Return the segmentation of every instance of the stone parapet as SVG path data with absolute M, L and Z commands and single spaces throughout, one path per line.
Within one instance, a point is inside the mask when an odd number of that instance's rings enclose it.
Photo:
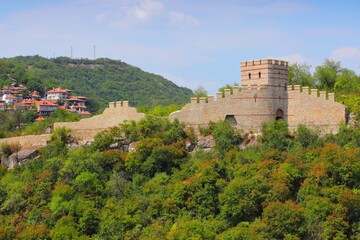
M 82 119 L 78 122 L 62 122 L 54 123 L 54 129 L 62 127 L 71 128 L 73 136 L 79 139 L 85 139 L 91 138 L 97 133 L 110 127 L 116 126 L 126 120 L 133 120 L 138 121 L 146 115 L 143 113 L 138 113 L 136 108 L 130 107 L 128 101 L 119 101 L 115 102 L 110 102 L 108 108 L 104 110 L 103 114 L 94 116 L 90 118 Z M 86 137 L 82 132 L 89 132 L 90 136 Z
M 51 139 L 51 134 L 43 134 L 39 135 L 30 135 L 7 138 L 4 138 L 0 139 L 0 145 L 5 144 L 13 145 L 14 144 L 18 144 L 21 149 L 37 149 L 46 146 L 47 142 Z

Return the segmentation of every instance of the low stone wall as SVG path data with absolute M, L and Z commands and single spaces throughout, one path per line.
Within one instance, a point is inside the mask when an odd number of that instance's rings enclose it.
M 91 141 L 98 132 L 102 131 L 114 126 L 118 126 L 118 125 L 126 120 L 133 120 L 138 121 L 146 115 L 143 113 L 138 113 L 135 107 L 129 107 L 128 101 L 119 101 L 117 102 L 110 102 L 109 107 L 104 110 L 103 114 L 94 116 L 90 118 L 83 119 L 78 122 L 60 122 L 54 124 L 54 129 L 65 127 L 71 129 L 72 131 L 71 135 L 79 140 L 87 140 Z
M 327 93 L 324 91 L 319 91 L 316 89 L 310 89 L 307 87 L 303 87 L 301 91 L 299 85 L 295 85 L 293 90 L 290 86 L 288 89 L 289 100 L 288 101 L 288 122 L 290 130 L 295 130 L 299 124 L 303 124 L 308 127 L 321 130 L 321 132 L 326 133 L 332 132 L 333 133 L 337 133 L 339 129 L 340 124 L 346 124 L 346 106 L 334 101 L 334 93 Z
M 22 150 L 23 149 L 38 149 L 42 147 L 46 146 L 47 141 L 49 141 L 51 136 L 51 134 L 43 134 L 41 135 L 31 135 L 15 137 L 7 138 L 0 139 L 0 145 L 3 144 L 10 144 L 8 145 L 19 144 Z

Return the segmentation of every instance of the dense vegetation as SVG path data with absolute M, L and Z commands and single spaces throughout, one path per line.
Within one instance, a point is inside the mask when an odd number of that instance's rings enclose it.
M 0 138 L 24 135 L 42 134 L 46 132 L 49 127 L 52 127 L 53 123 L 58 122 L 71 122 L 80 120 L 80 116 L 76 113 L 72 113 L 66 110 L 60 108 L 53 112 L 47 117 L 42 121 L 34 121 L 38 116 L 35 110 L 29 110 L 25 111 L 19 110 L 4 112 L 6 111 L 0 111 Z
M 226 122 L 220 121 L 201 131 L 213 135 L 217 145 L 212 151 L 199 150 L 190 154 L 185 149 L 185 143 L 196 142 L 193 130 L 184 130 L 184 125 L 177 121 L 171 122 L 162 118 L 148 117 L 136 123 L 131 121 L 99 134 L 91 145 L 70 151 L 66 146 L 70 138 L 66 129 L 59 129 L 53 134 L 51 143 L 41 150 L 41 156 L 25 164 L 16 166 L 12 171 L 0 168 L 0 239 L 195 239 L 360 239 L 360 160 L 360 128 L 342 128 L 339 134 L 320 137 L 317 132 L 300 125 L 294 137 L 290 136 L 285 122 L 277 121 L 264 125 L 260 143 L 241 151 L 237 145 L 247 143 L 249 135 L 241 134 Z M 113 142 L 124 141 L 124 137 L 138 143 L 135 151 L 130 153 L 108 148 Z
M 0 59 L 0 87 L 11 84 L 11 79 L 16 79 L 18 83 L 22 83 L 31 90 L 37 90 L 43 95 L 48 90 L 54 87 L 60 87 L 73 90 L 73 94 L 85 96 L 89 98 L 89 111 L 95 112 L 100 108 L 105 108 L 110 101 L 127 100 L 134 106 L 142 105 L 152 107 L 159 105 L 182 104 L 188 102 L 192 92 L 190 89 L 179 87 L 170 81 L 158 75 L 148 73 L 121 61 L 108 59 L 98 59 L 94 60 L 84 59 L 72 59 L 65 57 L 60 57 L 53 59 L 49 59 L 38 56 L 30 56 L 24 57 L 21 56 L 12 58 L 4 58 Z

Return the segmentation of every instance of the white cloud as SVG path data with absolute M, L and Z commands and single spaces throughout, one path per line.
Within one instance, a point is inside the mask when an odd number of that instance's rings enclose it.
M 334 60 L 339 61 L 341 62 L 341 66 L 353 70 L 359 74 L 360 74 L 360 49 L 355 47 L 342 47 L 337 49 L 336 49 L 331 53 L 330 58 Z
M 200 22 L 198 19 L 190 15 L 180 11 L 174 11 L 167 9 L 163 3 L 165 1 L 155 0 L 136 0 L 131 2 L 127 1 L 118 2 L 111 0 L 107 0 L 107 4 L 102 5 L 102 9 L 98 13 L 93 16 L 94 22 L 98 24 L 109 24 L 115 26 L 126 28 L 137 25 L 141 24 L 145 24 L 149 23 L 153 25 L 156 24 L 157 26 L 161 25 L 165 25 L 169 22 L 173 23 L 180 26 L 185 26 L 189 27 L 198 25 Z
M 159 1 L 151 0 L 144 0 L 140 2 L 140 4 L 129 9 L 128 14 L 130 17 L 134 18 L 139 21 L 145 21 L 149 19 L 152 16 L 162 12 L 164 8 L 163 4 Z
M 359 48 L 351 47 L 341 47 L 343 48 L 339 48 L 333 51 L 331 55 L 331 58 L 337 60 L 352 60 L 359 61 L 360 59 L 360 50 Z
M 174 23 L 183 25 L 188 26 L 195 26 L 199 24 L 200 22 L 199 20 L 194 17 L 191 16 L 187 14 L 181 12 L 177 12 L 173 11 L 174 12 L 170 12 L 170 20 Z

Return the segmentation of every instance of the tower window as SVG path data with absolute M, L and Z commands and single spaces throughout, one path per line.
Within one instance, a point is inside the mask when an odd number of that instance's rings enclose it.
M 249 78 L 250 80 L 251 78 L 251 73 L 248 74 Z
M 258 73 L 259 77 L 260 79 L 261 77 L 261 72 Z

